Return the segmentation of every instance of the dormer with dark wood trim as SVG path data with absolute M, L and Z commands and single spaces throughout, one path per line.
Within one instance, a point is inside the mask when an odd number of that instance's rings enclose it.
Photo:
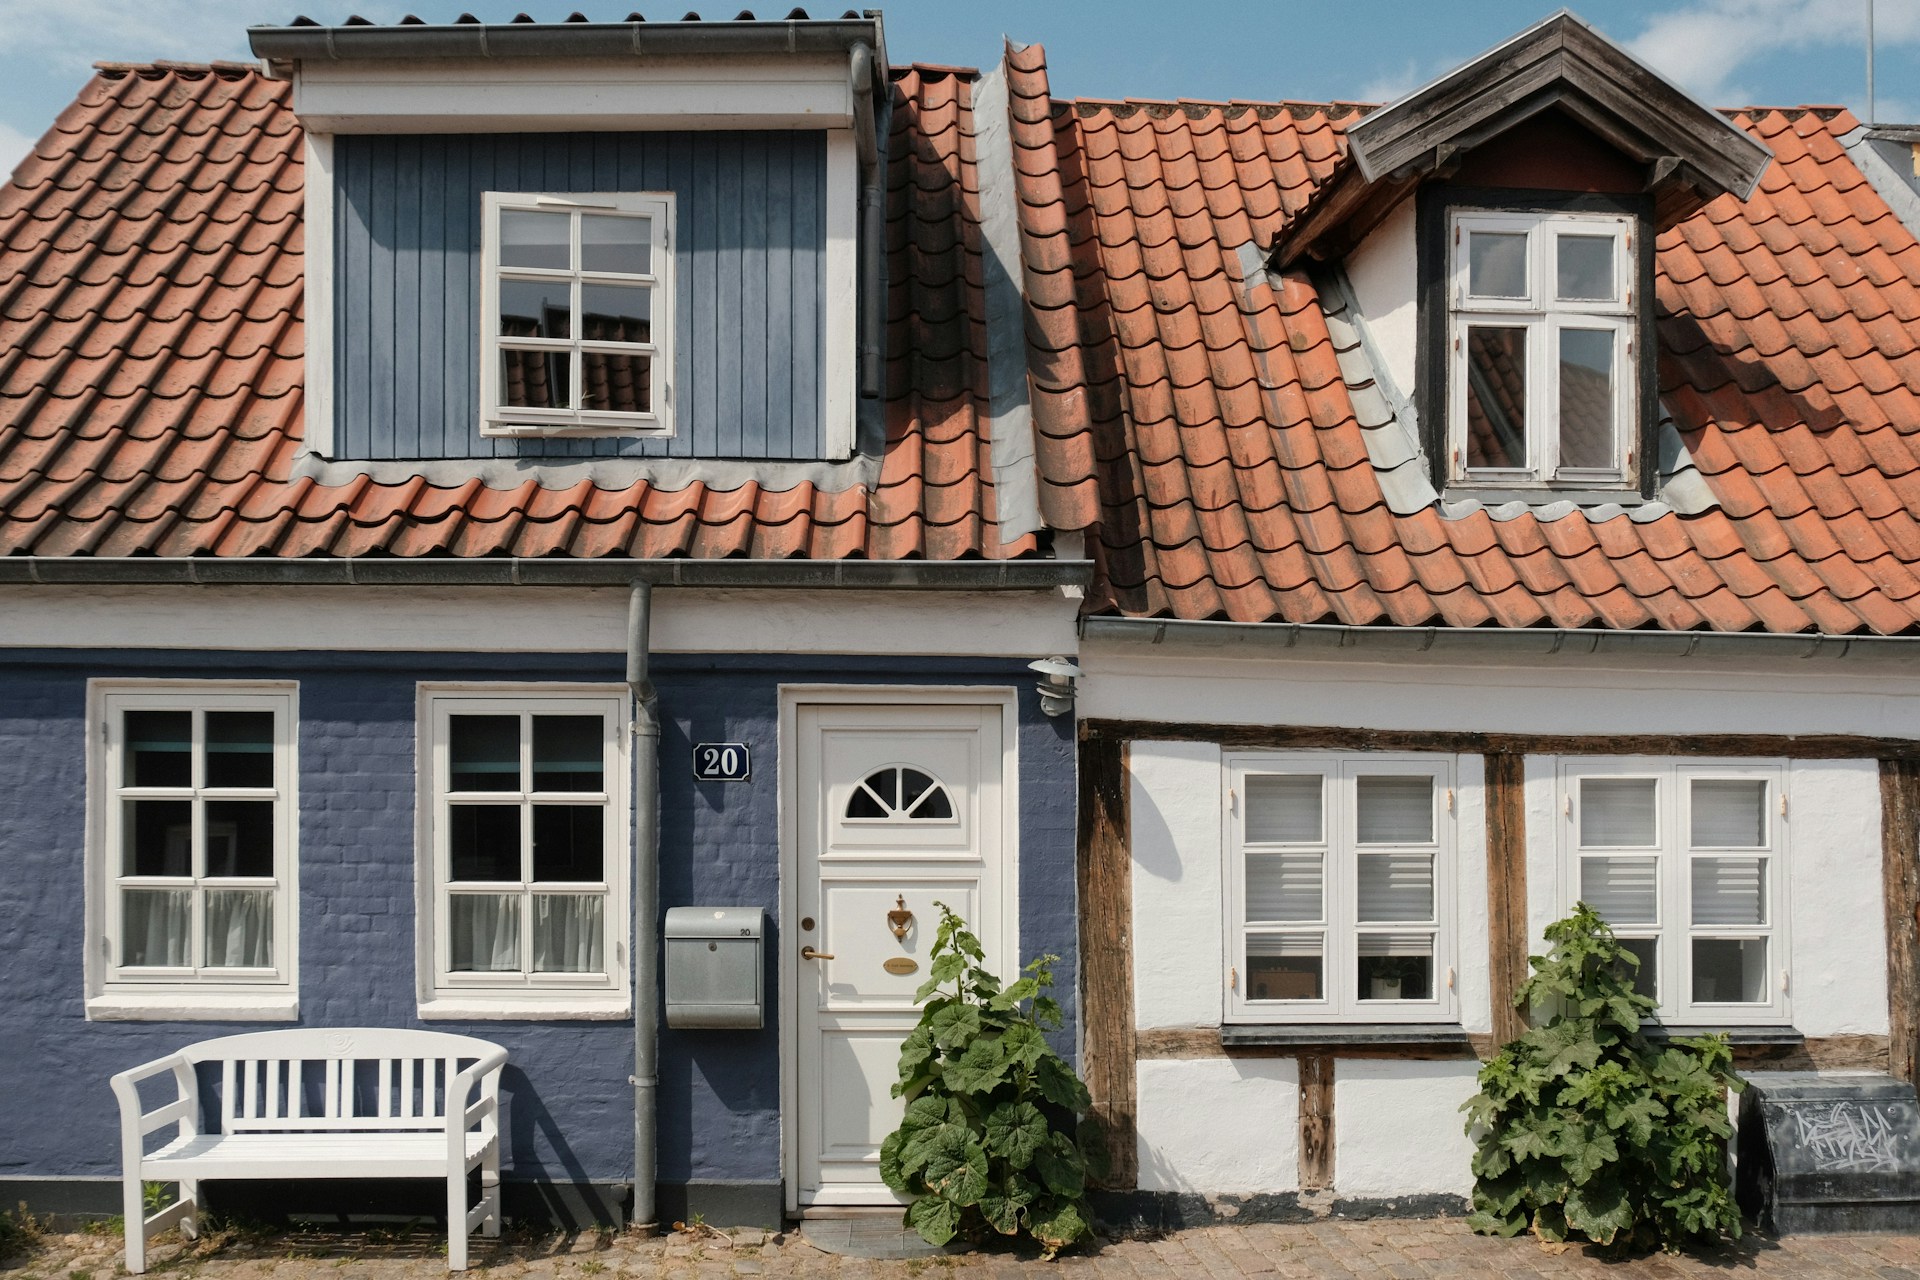
M 1272 259 L 1278 267 L 1340 263 L 1409 199 L 1415 200 L 1419 328 L 1413 397 L 1434 485 L 1452 496 L 1620 501 L 1653 497 L 1659 419 L 1653 349 L 1653 238 L 1724 192 L 1747 198 L 1768 162 L 1768 151 L 1720 115 L 1702 106 L 1564 10 L 1443 78 L 1348 127 L 1349 160 L 1277 241 Z

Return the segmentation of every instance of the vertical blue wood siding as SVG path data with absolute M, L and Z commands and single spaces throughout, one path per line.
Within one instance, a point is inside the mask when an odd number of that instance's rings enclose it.
M 637 456 L 816 460 L 823 456 L 821 388 L 825 222 L 825 139 L 819 132 L 648 133 L 344 136 L 336 138 L 335 341 L 336 456 L 348 459 Z M 482 438 L 479 431 L 480 204 L 483 191 L 570 192 L 672 191 L 677 195 L 675 437 L 663 440 Z

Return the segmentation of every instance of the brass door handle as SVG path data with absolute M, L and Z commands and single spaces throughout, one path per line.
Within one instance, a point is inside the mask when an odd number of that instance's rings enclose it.
M 812 960 L 830 960 L 835 958 L 834 954 L 817 951 L 810 946 L 803 946 L 800 953 L 802 958 Z

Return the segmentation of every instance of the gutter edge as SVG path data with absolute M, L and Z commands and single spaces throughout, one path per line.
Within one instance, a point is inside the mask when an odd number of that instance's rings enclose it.
M 124 558 L 0 556 L 0 585 L 75 586 L 382 586 L 629 587 L 636 584 L 721 589 L 848 589 L 986 591 L 1042 591 L 1090 583 L 1093 567 L 1090 560 L 925 561 L 844 560 L 840 561 L 652 559 L 648 560 L 472 559 L 336 557 L 308 559 Z
M 1386 627 L 1315 623 L 1241 623 L 1217 621 L 1091 616 L 1079 619 L 1079 638 L 1156 646 L 1181 643 L 1217 648 L 1240 648 L 1264 653 L 1356 649 L 1409 653 L 1496 652 L 1550 656 L 1631 652 L 1678 658 L 1764 655 L 1805 660 L 1920 660 L 1920 636 L 1845 635 L 1806 633 L 1628 631 L 1552 628 L 1504 629 L 1443 627 Z

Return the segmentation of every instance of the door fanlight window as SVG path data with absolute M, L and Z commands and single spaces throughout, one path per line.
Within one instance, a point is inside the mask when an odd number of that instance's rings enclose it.
M 846 806 L 845 818 L 850 821 L 887 822 L 946 822 L 956 817 L 949 793 L 944 785 L 925 771 L 906 765 L 889 765 L 875 771 L 855 786 Z

